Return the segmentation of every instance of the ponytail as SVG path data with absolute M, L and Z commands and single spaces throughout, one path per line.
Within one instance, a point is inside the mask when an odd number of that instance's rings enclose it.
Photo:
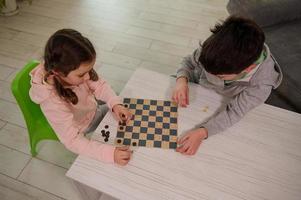
M 98 75 L 94 69 L 93 69 L 89 71 L 90 80 L 95 81 L 99 80 L 98 79 Z
M 78 98 L 76 94 L 69 88 L 64 88 L 62 84 L 60 82 L 57 77 L 54 76 L 54 81 L 56 90 L 59 96 L 66 100 L 66 101 L 71 103 L 74 104 L 74 105 L 78 103 Z

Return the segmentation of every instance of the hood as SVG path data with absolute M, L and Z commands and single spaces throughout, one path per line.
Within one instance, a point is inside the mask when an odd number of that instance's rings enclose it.
M 265 44 L 264 46 L 267 53 L 266 59 L 261 63 L 261 65 L 255 73 L 253 77 L 252 76 L 251 81 L 255 83 L 259 83 L 267 85 L 270 85 L 275 89 L 281 84 L 283 76 L 281 69 L 279 65 L 272 55 L 268 46 Z
M 45 73 L 44 68 L 42 64 L 40 64 L 30 72 L 31 80 L 31 87 L 29 91 L 29 94 L 32 101 L 38 104 L 42 103 L 44 101 L 52 96 L 55 89 L 52 85 L 47 84 L 44 80 L 44 75 Z

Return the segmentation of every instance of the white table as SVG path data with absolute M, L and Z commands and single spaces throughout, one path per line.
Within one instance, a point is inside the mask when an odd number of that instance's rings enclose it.
M 107 164 L 81 156 L 77 158 L 67 173 L 68 177 L 119 199 L 152 199 L 156 200 L 161 199 L 249 199 L 279 199 L 284 200 L 301 199 L 301 115 L 299 114 L 264 104 L 247 114 L 244 119 L 231 128 L 221 134 L 211 137 L 203 143 L 195 156 L 184 156 L 172 150 L 166 150 L 155 148 L 145 148 L 141 147 L 134 150 L 133 158 L 126 167 Z M 213 114 L 225 101 L 221 96 L 196 84 L 190 84 L 190 107 L 179 109 L 178 124 L 178 130 L 180 135 Z M 174 78 L 144 69 L 138 69 L 128 82 L 121 94 L 124 97 L 159 99 L 170 99 L 171 90 L 175 83 Z M 113 144 L 117 123 L 108 113 L 92 137 L 97 140 L 103 141 L 100 131 L 106 123 L 113 129 L 109 142 Z

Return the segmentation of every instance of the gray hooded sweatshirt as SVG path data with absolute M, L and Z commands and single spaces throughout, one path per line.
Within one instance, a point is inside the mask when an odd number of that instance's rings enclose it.
M 177 70 L 177 78 L 182 77 L 186 77 L 189 81 L 201 84 L 201 85 L 214 90 L 230 99 L 226 105 L 200 126 L 206 128 L 209 136 L 219 133 L 223 131 L 237 122 L 244 117 L 245 114 L 252 109 L 265 102 L 271 92 L 271 90 L 276 88 L 280 85 L 283 76 L 280 67 L 271 54 L 267 45 L 264 45 L 264 50 L 266 54 L 266 58 L 251 71 L 251 75 L 249 77 L 240 79 L 226 84 L 223 80 L 219 79 L 212 75 L 206 72 L 199 60 L 201 51 L 201 47 L 195 50 L 192 55 L 186 56 L 182 62 L 182 66 Z

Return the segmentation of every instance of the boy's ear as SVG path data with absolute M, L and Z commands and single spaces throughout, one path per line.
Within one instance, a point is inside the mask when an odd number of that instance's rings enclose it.
M 243 70 L 243 72 L 247 72 L 248 73 L 249 72 L 257 66 L 256 64 L 251 64 L 250 66 Z

